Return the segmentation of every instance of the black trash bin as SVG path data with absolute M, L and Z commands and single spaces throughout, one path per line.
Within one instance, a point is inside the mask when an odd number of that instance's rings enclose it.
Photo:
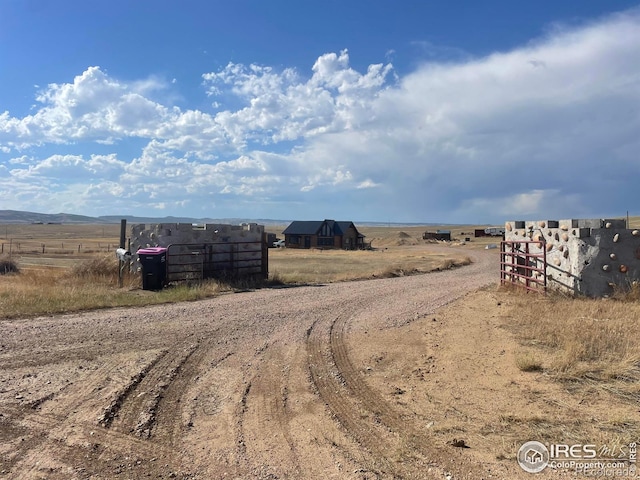
M 164 287 L 166 280 L 166 256 L 167 248 L 163 247 L 150 247 L 137 250 L 138 257 L 141 264 L 142 272 L 142 286 L 143 290 L 160 290 Z

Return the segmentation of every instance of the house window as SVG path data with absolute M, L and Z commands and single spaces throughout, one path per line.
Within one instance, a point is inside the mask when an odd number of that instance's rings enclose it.
M 296 235 L 293 235 L 289 236 L 289 243 L 295 245 L 299 244 L 300 242 L 300 236 Z
M 317 241 L 317 245 L 320 246 L 333 246 L 334 244 L 334 238 L 332 237 L 318 237 Z
M 325 223 L 324 223 L 321 229 L 320 234 L 319 236 L 324 237 L 333 237 L 334 234 L 332 229 L 329 224 Z

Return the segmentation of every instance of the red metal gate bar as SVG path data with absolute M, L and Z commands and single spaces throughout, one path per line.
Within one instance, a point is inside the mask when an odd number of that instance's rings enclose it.
M 547 288 L 547 282 L 546 269 L 547 265 L 545 241 L 502 241 L 500 251 L 500 266 L 501 284 L 512 284 L 526 289 L 527 291 L 546 292 Z M 541 253 L 530 253 L 530 245 L 533 244 L 541 249 Z M 533 277 L 533 272 L 541 274 L 542 278 Z M 539 263 L 543 264 L 540 268 Z

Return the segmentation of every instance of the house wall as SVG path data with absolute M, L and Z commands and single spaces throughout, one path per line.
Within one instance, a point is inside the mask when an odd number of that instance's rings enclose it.
M 307 248 L 336 248 L 338 249 L 342 248 L 342 236 L 336 234 L 333 238 L 333 245 L 318 245 L 318 235 L 285 235 L 285 239 L 287 248 L 298 248 L 302 249 Z M 298 236 L 300 240 L 298 244 L 290 243 L 293 236 Z M 310 237 L 310 243 L 309 247 L 305 247 L 305 237 Z
M 545 249 L 547 256 L 547 280 L 549 288 L 594 297 L 608 296 L 617 288 L 626 288 L 633 282 L 640 281 L 640 231 L 627 229 L 625 220 L 615 219 L 568 219 L 557 221 L 552 220 L 538 221 L 511 221 L 505 223 L 505 241 L 532 240 L 540 243 L 530 245 L 531 253 L 538 253 Z
M 317 235 L 291 235 L 287 234 L 285 236 L 286 248 L 298 248 L 302 249 L 307 248 L 317 248 Z M 310 243 L 309 247 L 305 247 L 305 237 L 310 237 Z M 291 243 L 292 237 L 299 237 L 299 243 Z
M 130 248 L 133 255 L 134 269 L 140 271 L 140 266 L 136 253 L 140 248 L 153 247 L 170 247 L 169 254 L 185 256 L 178 263 L 187 263 L 184 259 L 191 258 L 193 262 L 203 262 L 202 258 L 197 255 L 192 255 L 193 251 L 206 252 L 208 259 L 221 268 L 228 270 L 237 269 L 237 274 L 246 275 L 260 274 L 265 276 L 268 272 L 268 256 L 266 248 L 261 248 L 257 245 L 265 246 L 266 237 L 264 226 L 253 223 L 240 225 L 218 224 L 208 224 L 195 226 L 189 223 L 163 223 L 161 224 L 140 224 L 132 225 L 130 231 Z M 184 265 L 185 271 L 194 271 L 193 265 Z M 174 272 L 177 267 L 173 266 Z
M 355 249 L 359 246 L 357 245 L 358 237 L 358 233 L 353 227 L 349 227 L 349 228 L 344 234 L 342 238 L 341 248 L 350 249 Z

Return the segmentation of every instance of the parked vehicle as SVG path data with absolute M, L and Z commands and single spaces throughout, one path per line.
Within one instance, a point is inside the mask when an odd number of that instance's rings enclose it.
M 278 248 L 285 247 L 285 240 L 283 239 L 279 240 L 278 240 L 273 243 L 273 247 Z
M 492 236 L 503 236 L 505 233 L 505 229 L 502 227 L 491 227 L 485 229 L 485 235 Z

